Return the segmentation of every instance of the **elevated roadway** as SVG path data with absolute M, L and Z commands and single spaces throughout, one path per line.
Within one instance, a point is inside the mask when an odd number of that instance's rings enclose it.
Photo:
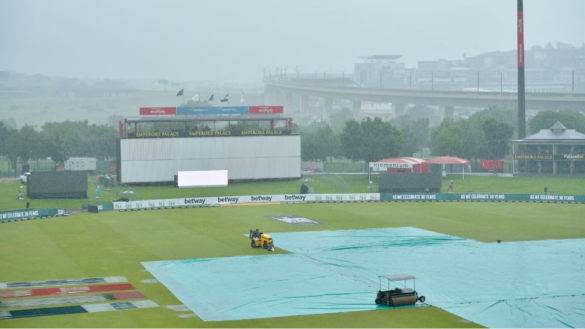
M 315 97 L 323 98 L 325 102 L 324 111 L 331 111 L 328 105 L 332 104 L 332 99 L 351 100 L 354 104 L 354 112 L 359 110 L 358 104 L 364 101 L 395 104 L 403 108 L 405 104 L 415 104 L 431 106 L 441 106 L 451 111 L 455 107 L 488 108 L 494 106 L 498 106 L 510 108 L 517 108 L 517 92 L 484 92 L 462 91 L 428 90 L 394 89 L 372 89 L 353 87 L 320 85 L 308 83 L 301 83 L 291 80 L 269 77 L 264 80 L 266 88 L 265 92 L 276 94 L 278 98 L 284 96 L 285 102 L 292 98 L 292 95 L 298 95 L 302 98 Z M 562 110 L 585 111 L 585 94 L 547 93 L 526 93 L 526 109 L 535 110 Z

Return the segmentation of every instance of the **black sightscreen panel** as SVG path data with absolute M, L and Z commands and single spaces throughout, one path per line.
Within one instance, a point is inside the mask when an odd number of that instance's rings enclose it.
M 380 193 L 441 193 L 442 179 L 441 173 L 437 172 L 438 173 L 386 173 L 380 174 L 380 184 L 379 182 Z
M 83 171 L 39 171 L 35 172 L 31 172 L 27 182 L 27 196 L 32 199 L 49 198 L 87 198 L 88 182 L 87 172 Z

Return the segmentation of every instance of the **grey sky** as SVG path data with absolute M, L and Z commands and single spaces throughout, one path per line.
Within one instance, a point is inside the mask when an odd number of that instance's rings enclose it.
M 209 80 L 231 82 L 260 82 L 264 67 L 286 67 L 290 74 L 297 68 L 302 72 L 352 72 L 354 63 L 359 62 L 358 56 L 388 54 L 402 55 L 401 61 L 411 68 L 420 60 L 461 59 L 463 52 L 470 56 L 489 51 L 516 49 L 516 0 L 201 0 L 172 0 L 168 1 L 142 0 L 0 0 L 0 70 L 13 70 L 26 73 L 88 78 L 124 78 L 186 80 Z M 526 50 L 535 45 L 563 42 L 579 47 L 585 42 L 585 0 L 524 0 Z

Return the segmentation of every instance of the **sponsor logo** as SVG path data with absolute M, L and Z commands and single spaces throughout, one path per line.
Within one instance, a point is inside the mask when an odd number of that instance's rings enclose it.
M 239 198 L 237 197 L 218 197 L 218 203 L 237 203 Z
M 312 225 L 323 224 L 323 223 L 306 218 L 296 215 L 276 215 L 274 216 L 265 216 L 269 218 L 270 218 L 286 223 L 293 225 Z
M 514 159 L 518 159 L 537 160 L 552 160 L 554 156 L 550 155 L 537 155 L 519 154 L 515 154 L 514 157 Z
M 285 195 L 284 197 L 286 201 L 305 201 L 306 196 L 302 195 Z
M 138 132 L 137 134 L 136 132 L 136 137 L 178 137 L 180 133 L 176 132 Z
M 205 203 L 205 199 L 184 199 L 184 203 L 187 204 L 203 204 Z
M 563 155 L 563 158 L 566 159 L 584 159 L 585 157 L 584 155 L 580 154 L 575 155 L 571 154 L 567 154 Z
M 256 202 L 270 202 L 272 200 L 272 196 L 251 196 L 251 201 Z
M 242 135 L 265 135 L 265 132 L 261 130 L 248 131 L 244 130 L 242 131 Z

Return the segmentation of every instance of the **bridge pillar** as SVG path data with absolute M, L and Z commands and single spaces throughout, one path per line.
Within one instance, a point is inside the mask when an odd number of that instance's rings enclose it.
M 405 104 L 399 103 L 392 103 L 391 107 L 394 113 L 394 117 L 398 117 L 405 114 Z
M 333 98 L 324 98 L 324 104 L 322 117 L 322 121 L 326 121 L 331 113 L 333 108 Z
M 352 110 L 354 119 L 357 121 L 361 120 L 361 109 L 362 101 L 360 100 L 353 100 L 352 103 Z
M 452 118 L 454 113 L 454 106 L 444 106 L 443 117 L 443 119 L 448 118 Z
M 309 107 L 309 96 L 305 95 L 301 95 L 300 97 L 299 114 L 299 118 L 302 119 L 303 115 L 303 113 L 308 113 Z
M 293 94 L 289 92 L 285 92 L 284 95 L 284 100 L 283 104 L 284 108 L 284 112 L 290 114 L 294 111 Z

